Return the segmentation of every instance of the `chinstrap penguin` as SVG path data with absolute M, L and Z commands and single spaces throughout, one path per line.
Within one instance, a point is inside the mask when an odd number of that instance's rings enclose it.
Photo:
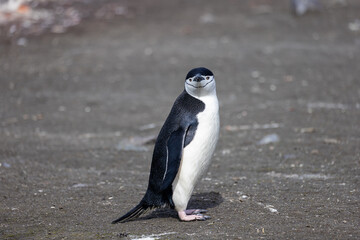
M 201 220 L 206 220 L 209 216 L 201 215 L 207 210 L 197 209 L 186 209 L 195 185 L 207 169 L 209 165 L 218 140 L 219 130 L 219 106 L 216 91 L 215 79 L 213 73 L 208 69 L 202 67 L 193 69 L 187 74 L 185 81 L 185 89 L 177 98 L 157 138 L 154 149 L 148 186 L 145 195 L 138 205 L 123 216 L 112 222 L 113 223 L 124 222 L 135 218 L 151 209 L 168 206 L 176 210 L 180 220 L 184 221 Z

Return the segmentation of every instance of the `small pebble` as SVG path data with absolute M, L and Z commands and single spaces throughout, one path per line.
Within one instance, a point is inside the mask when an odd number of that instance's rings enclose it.
M 319 154 L 319 150 L 315 149 L 314 148 L 311 152 L 312 155 L 318 155 Z
M 256 79 L 260 77 L 260 72 L 255 70 L 251 72 L 251 77 Z

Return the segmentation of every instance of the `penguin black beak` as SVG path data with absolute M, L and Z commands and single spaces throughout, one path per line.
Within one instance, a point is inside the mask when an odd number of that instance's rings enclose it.
M 200 81 L 205 80 L 204 77 L 203 77 L 200 75 L 196 75 L 193 80 L 193 81 L 198 82 L 202 82 Z

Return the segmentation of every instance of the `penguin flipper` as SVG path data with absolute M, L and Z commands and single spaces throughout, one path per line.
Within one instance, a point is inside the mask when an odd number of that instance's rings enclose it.
M 186 131 L 183 127 L 179 127 L 176 131 L 172 132 L 167 142 L 167 150 L 166 169 L 160 189 L 160 191 L 162 191 L 166 189 L 171 185 L 175 178 L 179 169 L 180 164 L 183 150 Z
M 121 217 L 113 221 L 112 220 L 112 224 L 116 224 L 117 223 L 129 221 L 136 218 L 145 213 L 149 210 L 151 209 L 151 207 L 141 201 L 141 202 L 127 213 Z

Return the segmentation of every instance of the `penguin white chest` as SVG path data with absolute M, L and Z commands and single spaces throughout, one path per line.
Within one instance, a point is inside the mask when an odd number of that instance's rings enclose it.
M 205 109 L 197 115 L 198 125 L 193 139 L 184 149 L 179 171 L 173 185 L 173 201 L 177 210 L 182 210 L 186 209 L 187 205 L 197 181 L 202 176 L 209 166 L 211 161 L 211 158 L 214 152 L 218 138 L 219 132 L 219 109 L 217 97 L 215 95 L 201 98 L 199 99 L 205 103 Z
M 182 157 L 183 165 L 186 163 L 189 164 L 181 167 L 191 167 L 195 170 L 200 168 L 201 169 L 209 164 L 213 153 L 215 149 L 218 138 L 219 130 L 219 124 L 218 103 L 214 101 L 212 102 L 208 101 L 204 110 L 197 115 L 198 125 L 193 139 L 188 146 L 184 147 L 183 159 Z

